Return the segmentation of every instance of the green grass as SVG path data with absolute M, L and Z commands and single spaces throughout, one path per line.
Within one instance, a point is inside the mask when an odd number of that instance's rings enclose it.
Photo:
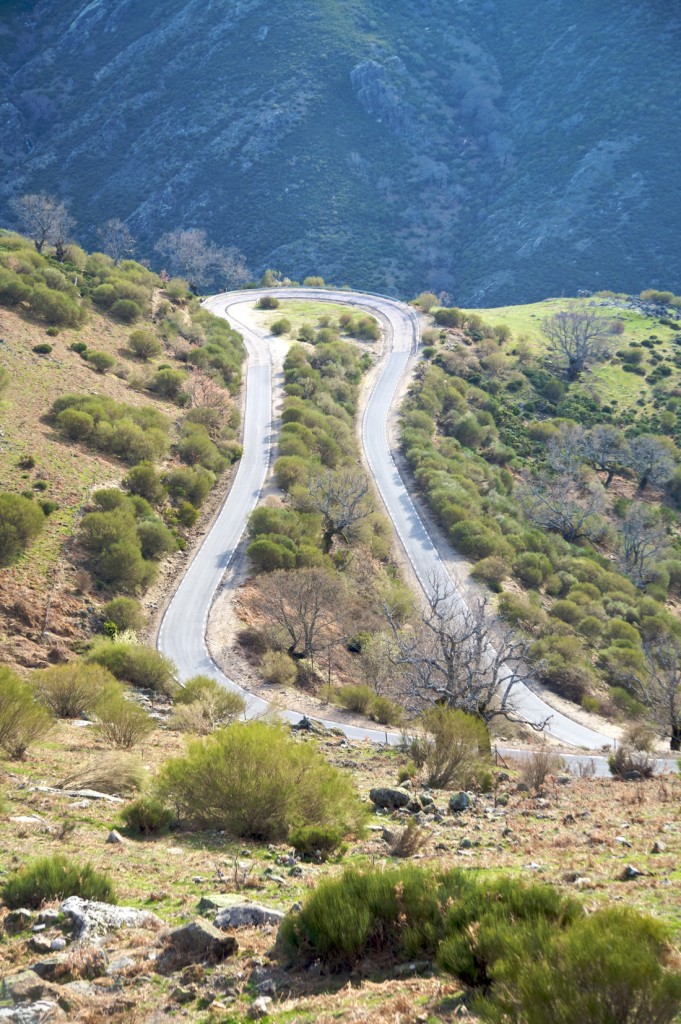
M 312 325 L 315 329 L 320 326 L 319 321 L 322 317 L 331 317 L 331 327 L 337 327 L 337 321 L 339 316 L 344 313 L 350 312 L 354 315 L 367 315 L 354 307 L 333 302 L 279 299 L 279 308 L 272 310 L 259 310 L 254 306 L 259 319 L 263 325 L 268 326 L 280 319 L 285 318 L 291 322 L 292 326 L 291 337 L 295 337 L 298 328 L 306 323 Z

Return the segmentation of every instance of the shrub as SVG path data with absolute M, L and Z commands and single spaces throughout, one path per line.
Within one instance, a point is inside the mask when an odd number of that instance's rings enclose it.
M 107 352 L 87 350 L 87 361 L 94 367 L 96 371 L 103 374 L 115 365 L 115 358 Z
M 474 564 L 471 571 L 471 575 L 479 581 L 484 583 L 496 592 L 500 592 L 502 588 L 502 584 L 509 574 L 509 570 L 506 562 L 501 558 L 493 556 L 481 559 Z
M 23 681 L 7 667 L 0 665 L 0 747 L 10 757 L 16 759 L 21 758 L 31 744 L 37 741 L 51 728 L 52 719 L 45 709 L 35 701 L 32 687 Z
M 257 572 L 271 572 L 278 569 L 292 569 L 296 563 L 295 553 L 286 546 L 268 537 L 260 537 L 248 546 L 247 554 Z
M 167 494 L 160 477 L 152 463 L 147 461 L 132 467 L 124 479 L 123 484 L 129 493 L 141 496 L 154 505 L 161 503 Z
M 668 953 L 668 937 L 662 924 L 628 907 L 609 907 L 577 919 L 570 928 L 548 933 L 543 948 L 534 955 L 519 957 L 514 949 L 498 950 L 499 963 L 494 968 L 495 984 L 490 995 L 480 998 L 473 1008 L 485 1021 L 522 1020 L 524 1024 L 544 1024 L 549 1019 L 567 1024 L 671 1024 L 681 1008 L 681 976 L 664 968 Z
M 274 336 L 279 336 L 290 333 L 292 326 L 291 321 L 285 318 L 281 318 L 270 324 L 270 331 Z
M 211 677 L 199 675 L 188 680 L 179 689 L 175 698 L 177 708 L 172 720 L 173 726 L 184 732 L 207 735 L 220 726 L 225 725 L 242 716 L 246 709 L 246 701 L 240 693 L 227 689 Z
M 134 833 L 148 835 L 157 834 L 167 831 L 174 821 L 174 815 L 172 811 L 157 800 L 152 797 L 142 797 L 126 805 L 121 811 L 121 818 L 127 828 Z
M 296 680 L 297 668 L 290 656 L 283 652 L 269 651 L 264 654 L 260 667 L 261 674 L 266 682 L 275 685 L 292 686 Z
M 117 902 L 112 882 L 107 874 L 95 870 L 90 863 L 80 864 L 60 855 L 53 855 L 31 861 L 7 880 L 2 889 L 3 900 L 10 909 L 23 908 L 38 909 L 46 902 L 57 899 L 62 900 L 70 896 L 79 896 L 84 899 L 105 902 L 111 904 Z
M 222 829 L 231 835 L 268 841 L 284 840 L 292 828 L 302 825 L 335 825 L 344 835 L 360 826 L 364 813 L 350 778 L 328 764 L 313 745 L 295 743 L 282 726 L 253 722 L 234 724 L 203 740 L 190 741 L 186 756 L 165 762 L 159 777 L 159 794 L 177 808 L 179 814 L 199 827 Z
M 93 432 L 95 424 L 92 416 L 86 412 L 75 409 L 66 409 L 61 412 L 57 418 L 57 426 L 67 439 L 81 441 L 89 437 Z
M 32 351 L 37 354 L 50 354 L 53 349 L 52 345 L 48 343 L 41 343 L 34 346 L 33 347 Z
M 545 749 L 540 749 L 529 753 L 522 761 L 521 778 L 534 792 L 540 792 L 543 788 L 548 777 L 561 771 L 564 767 L 563 759 L 552 751 Z
M 142 557 L 148 560 L 158 560 L 177 549 L 177 544 L 172 533 L 162 521 L 143 521 L 138 525 L 137 532 L 140 544 Z
M 73 661 L 66 664 L 54 666 L 33 673 L 30 680 L 37 698 L 43 704 L 48 707 L 53 714 L 61 718 L 82 718 L 94 709 L 105 687 L 115 682 L 111 673 L 99 665 Z
M 172 696 L 176 690 L 175 677 L 176 669 L 172 662 L 157 651 L 140 644 L 121 643 L 110 640 L 98 640 L 87 657 L 87 662 L 95 662 L 108 669 L 115 678 L 139 687 L 151 689 L 156 692 Z
M 30 288 L 20 275 L 4 267 L 0 267 L 0 305 L 9 306 L 14 306 L 28 299 L 30 295 Z
M 445 789 L 456 785 L 467 788 L 478 774 L 485 768 L 489 759 L 490 747 L 489 732 L 482 721 L 458 709 L 437 706 L 426 711 L 421 718 L 422 732 L 417 736 L 409 737 L 406 742 L 407 751 L 417 766 L 424 769 L 428 785 L 434 788 Z
M 142 314 L 142 310 L 139 304 L 133 300 L 129 299 L 117 299 L 110 307 L 110 312 L 113 317 L 123 323 L 134 323 Z
M 122 687 L 115 683 L 101 695 L 96 707 L 96 712 L 99 724 L 98 731 L 105 741 L 114 746 L 129 750 L 144 739 L 155 728 L 155 722 L 141 707 L 125 696 Z
M 403 718 L 403 710 L 400 705 L 381 695 L 375 695 L 369 708 L 369 715 L 372 720 L 383 725 L 399 725 Z
M 655 772 L 655 759 L 646 751 L 638 751 L 624 744 L 620 744 L 613 754 L 608 757 L 608 766 L 611 774 L 616 777 L 622 779 L 626 777 L 631 773 L 637 773 L 644 779 L 651 779 Z
M 152 332 L 143 330 L 136 330 L 131 333 L 128 342 L 128 347 L 132 354 L 144 361 L 160 355 L 162 348 L 161 344 Z
M 336 699 L 341 705 L 351 711 L 367 714 L 375 698 L 375 693 L 369 686 L 363 685 L 347 684 L 336 689 Z
M 8 566 L 17 560 L 31 541 L 35 539 L 41 531 L 45 523 L 45 516 L 41 508 L 32 500 L 17 494 L 0 492 L 0 566 Z
M 29 301 L 33 314 L 51 325 L 65 327 L 76 327 L 82 321 L 82 311 L 78 304 L 62 292 L 53 290 L 43 285 L 37 285 L 30 294 Z
M 389 848 L 390 856 L 401 858 L 408 858 L 420 852 L 427 844 L 429 837 L 429 833 L 420 827 L 414 818 L 410 818 L 405 827 L 398 832 L 391 842 Z
M 510 553 L 508 545 L 501 536 L 478 520 L 469 518 L 464 521 L 457 523 L 449 531 L 452 542 L 459 551 L 468 558 L 478 560 L 496 555 L 503 556 Z
M 139 758 L 131 755 L 113 751 L 104 753 L 99 752 L 83 764 L 78 766 L 57 785 L 64 790 L 75 789 L 91 789 L 114 795 L 118 795 L 139 790 L 145 783 L 145 774 Z
M 171 401 L 177 401 L 180 397 L 182 387 L 186 380 L 186 375 L 180 371 L 169 368 L 160 368 L 154 375 L 148 385 L 150 390 Z
M 120 632 L 129 630 L 135 632 L 143 629 L 146 624 L 146 618 L 138 602 L 132 598 L 126 597 L 117 597 L 108 602 L 104 607 L 103 612 L 105 621 L 112 622 Z
M 183 499 L 195 508 L 199 508 L 203 504 L 215 481 L 215 476 L 209 471 L 200 466 L 182 468 L 172 471 L 164 477 L 164 483 L 171 497 L 181 506 Z
M 342 848 L 344 836 L 342 830 L 332 825 L 311 825 L 292 828 L 287 839 L 301 857 L 319 860 L 326 860 L 331 855 Z
M 269 310 L 277 309 L 280 304 L 278 298 L 270 295 L 264 295 L 258 300 L 257 305 L 258 309 Z
M 455 307 L 449 308 L 443 307 L 436 310 L 434 314 L 434 322 L 440 326 L 449 327 L 458 327 L 462 325 L 464 321 L 464 316 L 461 310 Z

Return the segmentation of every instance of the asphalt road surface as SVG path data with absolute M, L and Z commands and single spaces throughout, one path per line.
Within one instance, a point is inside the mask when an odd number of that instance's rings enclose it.
M 176 663 L 181 680 L 200 673 L 214 677 L 224 685 L 242 693 L 248 701 L 248 716 L 261 715 L 269 709 L 267 702 L 247 692 L 225 676 L 209 656 L 205 638 L 209 610 L 246 526 L 248 515 L 258 501 L 276 442 L 273 430 L 271 365 L 266 332 L 254 330 L 240 319 L 240 306 L 251 305 L 265 292 L 247 291 L 220 294 L 203 302 L 208 310 L 229 320 L 243 335 L 248 357 L 242 457 L 230 491 L 215 522 L 182 579 L 165 614 L 158 635 L 158 648 Z M 388 418 L 398 386 L 419 343 L 419 323 L 413 309 L 387 297 L 342 291 L 286 288 L 265 293 L 287 299 L 303 298 L 356 305 L 376 313 L 387 326 L 386 350 L 365 408 L 362 429 L 363 450 L 373 478 L 406 553 L 426 594 L 432 577 L 445 574 L 444 565 L 411 500 L 393 460 L 387 433 Z M 594 752 L 614 743 L 611 738 L 588 728 L 549 707 L 529 686 L 519 682 L 513 689 L 513 701 L 518 713 L 531 723 L 547 720 L 546 732 L 563 744 Z M 400 737 L 378 729 L 360 728 L 321 719 L 325 725 L 341 729 L 349 738 L 361 739 L 397 743 Z M 294 723 L 303 718 L 299 713 L 278 711 L 279 715 Z

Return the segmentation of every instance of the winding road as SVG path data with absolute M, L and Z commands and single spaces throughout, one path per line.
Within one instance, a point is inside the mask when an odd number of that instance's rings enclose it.
M 229 493 L 211 529 L 183 577 L 163 617 L 158 637 L 158 648 L 176 663 L 181 679 L 200 673 L 216 678 L 221 684 L 245 695 L 248 717 L 265 714 L 271 706 L 225 676 L 210 656 L 206 642 L 207 619 L 213 600 L 245 529 L 248 516 L 260 497 L 276 439 L 273 426 L 272 397 L 272 370 L 267 332 L 255 329 L 243 321 L 240 308 L 251 306 L 263 293 L 282 298 L 315 300 L 353 305 L 377 314 L 386 328 L 386 344 L 363 415 L 362 442 L 367 464 L 406 554 L 426 595 L 430 580 L 447 570 L 412 501 L 395 464 L 388 439 L 388 421 L 400 384 L 420 343 L 418 318 L 411 308 L 388 297 L 327 289 L 289 288 L 224 293 L 205 300 L 204 306 L 242 332 L 248 356 L 242 457 Z M 546 732 L 563 744 L 593 752 L 613 743 L 612 738 L 592 730 L 549 707 L 528 685 L 519 682 L 514 689 L 513 705 L 528 722 L 548 721 Z M 349 738 L 398 743 L 400 735 L 319 719 L 327 726 L 341 729 Z M 297 712 L 276 710 L 280 716 L 295 724 L 303 717 Z

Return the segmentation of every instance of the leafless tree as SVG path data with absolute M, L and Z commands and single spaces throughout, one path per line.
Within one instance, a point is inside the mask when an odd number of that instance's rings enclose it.
M 121 219 L 109 219 L 98 231 L 98 235 L 102 242 L 102 251 L 113 259 L 115 265 L 127 257 L 131 257 L 135 249 L 135 240 L 126 224 Z
M 649 483 L 661 485 L 667 482 L 673 474 L 676 468 L 675 448 L 671 439 L 650 434 L 642 434 L 632 439 L 629 446 L 630 450 L 628 464 L 636 473 L 639 479 L 639 492 L 645 490 Z
M 619 529 L 620 547 L 620 566 L 623 572 L 630 577 L 635 584 L 640 587 L 650 580 L 661 562 L 669 552 L 669 544 L 667 530 L 651 508 L 643 503 L 637 502 L 631 506 Z
M 603 509 L 604 493 L 602 486 L 597 482 L 568 476 L 554 475 L 545 472 L 534 477 L 527 474 L 518 490 L 518 496 L 527 517 L 533 524 L 544 529 L 560 533 L 566 541 L 573 542 L 583 537 L 592 538 L 600 531 L 597 517 Z
M 301 499 L 304 506 L 321 515 L 323 524 L 323 546 L 326 553 L 330 550 L 334 537 L 338 536 L 347 544 L 349 535 L 355 525 L 373 512 L 373 505 L 370 498 L 367 476 L 357 467 L 349 466 L 335 470 L 327 469 L 310 476 L 307 487 L 307 494 Z
M 586 432 L 584 428 L 576 424 L 562 426 L 558 436 L 550 439 L 547 445 L 547 463 L 555 473 L 575 479 L 581 475 L 586 456 Z
M 681 750 L 681 639 L 675 636 L 667 635 L 654 638 L 644 644 L 645 666 L 638 670 L 631 671 L 624 679 L 632 693 L 648 710 L 652 718 L 665 735 L 670 735 L 670 749 L 676 751 Z
M 261 607 L 265 614 L 286 633 L 291 642 L 288 652 L 313 660 L 316 653 L 328 648 L 331 641 L 342 629 L 344 598 L 342 583 L 328 572 L 319 568 L 305 568 L 294 570 L 278 570 L 265 576 L 261 583 Z
M 237 286 L 246 282 L 249 276 L 242 254 L 235 247 L 224 249 L 209 241 L 204 230 L 196 228 L 176 230 L 165 234 L 159 239 L 155 247 L 156 251 L 167 259 L 173 271 L 186 278 L 194 289 L 218 279 L 225 286 Z
M 585 456 L 594 468 L 607 474 L 604 486 L 609 488 L 616 473 L 626 465 L 630 454 L 627 442 L 621 431 L 608 424 L 598 424 L 585 433 Z
M 514 689 L 521 679 L 520 669 L 526 654 L 526 643 L 508 627 L 493 624 L 486 598 L 469 607 L 460 599 L 447 580 L 435 576 L 429 580 L 429 597 L 417 625 L 412 628 L 399 627 L 389 609 L 385 609 L 395 641 L 390 659 L 404 677 L 412 710 L 422 709 L 424 704 L 442 704 L 462 710 L 487 722 L 498 716 L 514 721 L 523 721 L 514 704 Z M 547 722 L 533 723 L 534 728 L 543 729 Z
M 563 363 L 567 363 L 566 369 L 568 380 L 574 381 L 583 370 L 588 360 L 592 362 L 605 358 L 613 346 L 613 337 L 610 330 L 610 322 L 595 311 L 585 307 L 581 309 L 563 310 L 542 320 L 541 329 L 549 343 L 549 352 Z
M 37 194 L 25 194 L 11 201 L 11 206 L 18 218 L 22 228 L 34 242 L 37 252 L 41 254 L 46 244 L 55 245 L 57 257 L 61 262 L 65 257 L 65 248 L 75 223 L 69 212 L 65 203 L 55 197 L 42 192 Z

